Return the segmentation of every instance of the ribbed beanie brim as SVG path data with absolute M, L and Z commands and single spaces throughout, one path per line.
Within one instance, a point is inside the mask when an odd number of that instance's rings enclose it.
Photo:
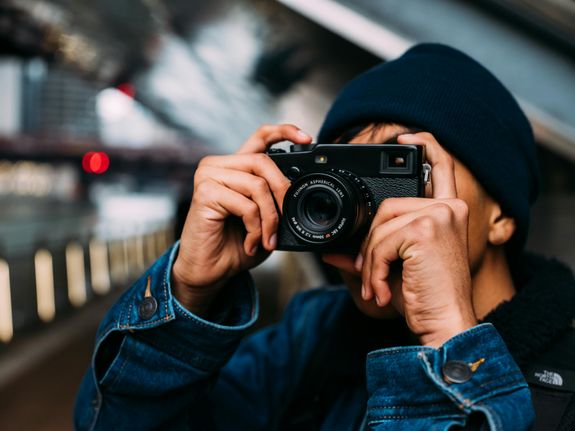
M 433 134 L 441 145 L 468 168 L 491 196 L 499 202 L 506 214 L 515 218 L 517 229 L 510 245 L 515 249 L 523 247 L 529 224 L 530 204 L 537 198 L 539 177 L 535 145 L 532 130 L 526 117 L 513 97 L 494 75 L 466 54 L 449 47 L 437 44 L 420 44 L 410 49 L 398 59 L 376 66 L 349 82 L 336 99 L 326 117 L 318 137 L 318 142 L 332 142 L 348 129 L 362 124 L 391 122 L 421 128 Z

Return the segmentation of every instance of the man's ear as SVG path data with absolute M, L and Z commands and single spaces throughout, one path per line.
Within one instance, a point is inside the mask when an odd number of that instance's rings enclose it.
M 516 229 L 516 224 L 515 219 L 505 214 L 502 210 L 499 204 L 495 204 L 492 209 L 489 227 L 488 239 L 490 244 L 495 245 L 504 245 L 511 237 Z

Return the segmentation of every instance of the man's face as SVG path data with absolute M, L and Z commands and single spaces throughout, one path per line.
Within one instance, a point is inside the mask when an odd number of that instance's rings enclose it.
M 467 203 L 469 210 L 468 235 L 470 268 L 472 277 L 480 266 L 489 243 L 488 238 L 490 211 L 494 202 L 466 167 L 454 158 L 455 165 L 454 169 L 457 197 Z M 392 296 L 392 301 L 386 307 L 378 307 L 374 300 L 364 301 L 361 296 L 361 274 L 353 268 L 352 260 L 327 254 L 323 256 L 326 262 L 335 266 L 339 269 L 343 279 L 350 291 L 355 303 L 364 314 L 376 318 L 393 318 L 401 314 L 401 303 Z M 366 128 L 349 142 L 353 144 L 364 144 L 383 143 L 402 134 L 411 133 L 409 129 L 400 125 L 387 125 L 377 128 Z M 396 270 L 390 277 L 392 292 L 401 290 L 401 270 Z M 432 197 L 432 184 L 426 188 L 426 197 Z

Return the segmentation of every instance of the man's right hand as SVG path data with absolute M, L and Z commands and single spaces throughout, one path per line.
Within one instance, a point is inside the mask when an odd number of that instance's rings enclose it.
M 280 209 L 290 183 L 271 159 L 264 153 L 271 144 L 286 140 L 299 144 L 310 144 L 312 138 L 293 125 L 261 126 L 234 155 L 218 156 L 208 156 L 201 160 L 194 177 L 194 190 L 191 205 L 181 237 L 179 253 L 172 268 L 172 287 L 174 295 L 189 310 L 201 316 L 205 314 L 219 291 L 228 280 L 240 272 L 254 267 L 263 261 L 276 246 L 277 238 L 276 234 L 279 217 L 275 202 Z

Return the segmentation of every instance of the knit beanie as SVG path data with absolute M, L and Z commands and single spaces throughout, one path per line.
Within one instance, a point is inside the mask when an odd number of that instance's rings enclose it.
M 499 203 L 505 213 L 516 220 L 517 229 L 507 247 L 517 251 L 523 248 L 528 230 L 530 205 L 535 201 L 538 191 L 539 174 L 533 133 L 527 118 L 511 94 L 494 75 L 469 56 L 453 48 L 438 44 L 420 44 L 410 49 L 397 59 L 376 66 L 349 82 L 338 95 L 326 117 L 318 137 L 318 142 L 333 142 L 345 131 L 355 126 L 372 123 L 396 123 L 425 130 L 433 134 L 440 144 L 469 169 L 491 197 Z

